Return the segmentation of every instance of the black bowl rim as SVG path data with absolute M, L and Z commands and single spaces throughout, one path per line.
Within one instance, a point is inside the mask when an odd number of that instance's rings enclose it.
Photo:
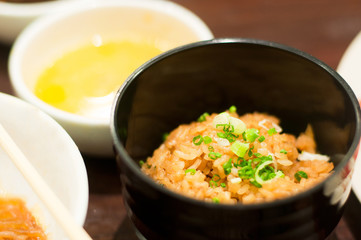
M 298 49 L 282 44 L 270 41 L 250 38 L 215 38 L 213 39 L 195 42 L 177 47 L 167 51 L 151 59 L 136 69 L 126 80 L 115 96 L 115 101 L 113 102 L 110 127 L 115 149 L 123 160 L 132 173 L 147 183 L 156 190 L 176 200 L 199 207 L 214 208 L 222 210 L 246 210 L 263 209 L 277 207 L 305 198 L 322 189 L 328 180 L 344 169 L 349 160 L 354 157 L 360 141 L 361 133 L 360 119 L 361 113 L 359 102 L 351 88 L 347 83 L 336 71 L 320 60 L 309 54 Z M 130 157 L 118 138 L 116 131 L 116 125 L 117 107 L 121 99 L 132 80 L 154 64 L 181 51 L 189 50 L 193 48 L 201 47 L 215 44 L 242 44 L 259 45 L 276 49 L 296 55 L 317 65 L 333 76 L 342 87 L 350 98 L 356 117 L 356 124 L 355 135 L 350 147 L 340 163 L 336 166 L 333 173 L 321 182 L 306 190 L 291 196 L 267 202 L 248 204 L 217 204 L 210 202 L 195 199 L 185 196 L 163 187 L 142 172 L 138 164 Z

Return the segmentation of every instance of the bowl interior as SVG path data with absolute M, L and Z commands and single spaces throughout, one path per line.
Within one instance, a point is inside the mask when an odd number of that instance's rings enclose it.
M 79 11 L 74 11 L 41 21 L 26 31 L 27 38 L 23 37 L 22 54 L 18 59 L 19 63 L 19 73 L 23 82 L 29 90 L 33 89 L 39 75 L 45 68 L 50 66 L 54 61 L 69 52 L 83 46 L 91 44 L 100 44 L 104 42 L 128 40 L 133 41 L 147 41 L 151 43 L 155 43 L 160 49 L 164 51 L 180 45 L 211 37 L 210 33 L 205 31 L 197 20 L 191 18 L 196 18 L 185 10 L 179 9 L 172 4 L 164 3 L 163 9 L 160 4 L 164 1 L 151 1 L 152 3 L 141 1 L 135 1 L 134 3 L 120 2 L 109 6 L 101 4 L 95 8 L 89 8 Z
M 239 114 L 257 111 L 274 115 L 280 118 L 284 132 L 292 133 L 297 135 L 306 129 L 306 124 L 312 124 L 314 131 L 319 151 L 332 157 L 336 165 L 348 151 L 355 138 L 355 131 L 358 118 L 358 106 L 353 93 L 344 81 L 332 70 L 317 60 L 309 56 L 303 57 L 299 51 L 263 42 L 251 41 L 227 41 L 222 42 L 212 41 L 184 47 L 170 52 L 139 69 L 131 77 L 119 94 L 115 108 L 115 126 L 119 139 L 130 156 L 136 161 L 144 159 L 151 154 L 161 143 L 163 134 L 172 130 L 180 124 L 195 121 L 203 112 L 218 113 L 228 109 L 231 105 L 235 105 Z
M 0 119 L 1 123 L 37 171 L 44 179 L 50 187 L 68 209 L 76 222 L 82 225 L 85 220 L 88 204 L 88 186 L 87 175 L 83 161 L 78 149 L 67 133 L 52 119 L 47 115 L 41 112 L 36 108 L 14 97 L 0 93 L 0 111 L 5 114 L 1 114 Z M 0 147 L 0 192 L 2 196 L 14 197 L 23 199 L 27 204 L 28 208 L 32 211 L 52 239 L 64 239 L 65 235 L 22 175 L 17 169 L 5 152 Z

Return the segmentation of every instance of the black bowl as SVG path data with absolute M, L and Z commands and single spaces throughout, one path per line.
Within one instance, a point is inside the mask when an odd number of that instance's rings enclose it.
M 131 219 L 140 233 L 147 239 L 228 239 L 324 239 L 329 235 L 338 223 L 351 188 L 350 181 L 355 160 L 354 156 L 360 137 L 360 109 L 353 92 L 343 79 L 332 69 L 312 56 L 292 48 L 271 42 L 247 39 L 216 39 L 208 41 L 199 42 L 173 49 L 149 61 L 134 72 L 119 91 L 114 105 L 111 128 L 121 177 L 124 201 Z M 167 190 L 142 173 L 138 165 L 139 160 L 145 160 L 161 144 L 163 133 L 168 132 L 183 123 L 194 121 L 204 112 L 220 112 L 235 104 L 238 114 L 257 111 L 279 116 L 284 132 L 298 134 L 305 129 L 308 123 L 312 123 L 319 151 L 330 156 L 335 165 L 334 173 L 323 182 L 306 191 L 291 197 L 267 203 L 244 205 L 214 204 L 188 198 Z

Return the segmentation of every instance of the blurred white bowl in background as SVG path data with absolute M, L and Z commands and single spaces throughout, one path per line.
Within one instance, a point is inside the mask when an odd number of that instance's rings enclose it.
M 110 115 L 104 119 L 97 119 L 70 113 L 56 108 L 44 102 L 35 96 L 33 90 L 40 73 L 48 66 L 65 54 L 69 52 L 92 42 L 95 38 L 102 41 L 109 41 L 123 40 L 130 36 L 137 35 L 165 40 L 169 43 L 166 47 L 169 49 L 181 45 L 196 41 L 211 39 L 213 35 L 207 26 L 200 18 L 190 11 L 179 5 L 169 1 L 149 0 L 120 0 L 116 1 L 94 1 L 92 5 L 87 7 L 72 9 L 63 13 L 40 18 L 28 26 L 19 36 L 13 46 L 9 60 L 9 73 L 11 82 L 15 92 L 18 96 L 43 110 L 59 122 L 74 140 L 83 153 L 98 156 L 113 156 L 113 145 L 110 132 Z M 179 23 L 184 29 L 172 27 L 173 22 Z M 164 20 L 164 16 L 161 19 L 158 15 L 165 16 L 171 21 Z M 186 31 L 193 34 L 185 34 Z
M 88 205 L 88 181 L 86 169 L 81 155 L 77 147 L 73 141 L 63 128 L 54 120 L 49 116 L 35 107 L 15 97 L 6 94 L 0 93 L 0 122 L 27 158 L 69 211 L 77 223 L 83 225 L 85 221 Z M 12 162 L 6 153 L 0 147 L 0 197 L 14 197 L 22 199 L 26 202 L 28 208 L 44 228 L 45 232 L 49 233 L 49 239 L 56 240 L 64 240 L 66 236 L 65 234 L 34 192 L 25 179 Z
M 48 14 L 52 14 L 64 11 L 70 7 L 75 8 L 79 7 L 88 3 L 90 1 L 82 0 L 45 0 L 41 1 L 38 1 L 26 3 L 22 3 L 6 2 L 0 1 L 0 41 L 7 44 L 12 44 L 21 31 L 31 22 L 35 19 L 41 16 Z

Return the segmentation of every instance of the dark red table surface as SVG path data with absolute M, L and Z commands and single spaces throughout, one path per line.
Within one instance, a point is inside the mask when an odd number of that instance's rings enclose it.
M 361 29 L 361 1 L 355 0 L 314 0 L 310 1 L 300 0 L 250 0 L 175 0 L 180 4 L 194 12 L 209 26 L 215 37 L 235 37 L 254 38 L 273 41 L 295 47 L 312 55 L 336 69 L 341 57 L 352 40 Z M 102 159 L 84 156 L 88 174 L 90 191 L 88 212 L 85 224 L 85 228 L 94 240 L 109 240 L 136 239 L 132 226 L 127 217 L 122 199 L 115 159 Z M 346 206 L 344 216 L 328 239 L 351 240 L 361 239 L 361 206 L 355 195 L 352 192 Z M 12 94 L 7 68 L 7 63 L 11 45 L 0 45 L 0 92 Z

